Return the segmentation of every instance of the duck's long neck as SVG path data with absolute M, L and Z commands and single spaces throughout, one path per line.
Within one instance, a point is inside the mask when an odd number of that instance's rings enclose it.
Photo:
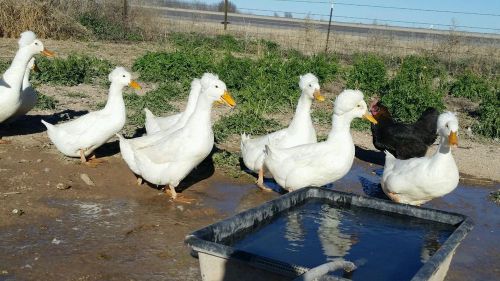
M 350 126 L 353 119 L 352 117 L 344 115 L 341 115 L 333 114 L 332 119 L 332 128 L 328 136 L 328 141 L 332 141 L 339 138 L 347 138 L 352 140 L 352 138 L 350 132 Z
M 31 70 L 31 68 L 30 67 L 26 67 L 24 77 L 23 75 L 22 89 L 23 91 L 27 88 L 31 86 L 29 79 L 30 74 Z
M 297 129 L 302 128 L 310 123 L 312 126 L 311 111 L 312 99 L 305 94 L 303 92 L 299 99 L 297 107 L 293 118 L 290 124 L 289 129 L 294 130 L 292 129 Z
M 198 98 L 194 111 L 189 118 L 186 124 L 186 127 L 195 127 L 198 129 L 202 129 L 207 128 L 211 129 L 211 114 L 212 106 L 213 102 L 209 100 L 207 96 L 201 93 Z
M 23 79 L 28 63 L 32 56 L 32 54 L 29 50 L 25 49 L 19 49 L 14 58 L 10 66 L 3 75 L 4 82 L 7 84 L 10 89 L 21 89 Z
M 450 145 L 448 143 L 448 138 L 446 137 L 442 137 L 441 135 L 438 150 L 433 157 L 433 158 L 438 159 L 446 159 L 453 158 Z
M 103 110 L 108 111 L 112 111 L 119 110 L 123 112 L 125 112 L 125 105 L 122 94 L 123 86 L 115 83 L 111 83 L 109 90 L 108 99 L 106 104 Z
M 190 92 L 185 110 L 181 118 L 180 122 L 187 122 L 187 121 L 192 114 L 194 112 L 197 105 L 197 101 L 198 99 L 199 93 L 198 89 L 192 89 Z

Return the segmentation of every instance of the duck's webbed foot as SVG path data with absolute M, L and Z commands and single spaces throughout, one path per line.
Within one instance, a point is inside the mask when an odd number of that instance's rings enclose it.
M 141 186 L 143 182 L 143 178 L 141 176 L 137 176 L 136 184 L 139 186 Z
M 98 166 L 98 165 L 106 162 L 107 161 L 103 159 L 99 159 L 94 155 L 93 155 L 88 159 L 86 158 L 84 154 L 84 150 L 80 150 L 80 159 L 82 163 L 86 165 L 94 168 L 94 167 Z
M 0 137 L 0 144 L 9 144 L 12 142 L 9 140 L 1 139 Z
M 396 193 L 388 192 L 387 195 L 391 200 L 397 203 L 400 203 L 400 199 L 398 195 Z
M 190 204 L 196 199 L 188 198 L 182 194 L 178 194 L 175 190 L 175 187 L 171 185 L 167 185 L 169 186 L 169 189 L 166 189 L 165 187 L 165 191 L 167 194 L 170 193 L 170 195 L 173 201 L 181 203 Z

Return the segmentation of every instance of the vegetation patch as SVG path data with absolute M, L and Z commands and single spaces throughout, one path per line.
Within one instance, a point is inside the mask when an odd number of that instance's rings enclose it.
M 433 58 L 414 56 L 410 56 L 404 59 L 395 77 L 388 82 L 388 86 L 383 92 L 381 100 L 390 109 L 393 116 L 396 120 L 406 122 L 412 122 L 416 121 L 427 107 L 434 107 L 440 110 L 444 109 L 443 97 L 446 90 L 444 81 L 444 68 Z
M 45 95 L 41 93 L 38 93 L 37 96 L 38 96 L 38 100 L 35 106 L 35 109 L 44 110 L 52 110 L 56 109 L 58 102 L 55 98 Z
M 240 164 L 240 153 L 229 152 L 224 150 L 220 150 L 215 152 L 212 156 L 213 161 L 216 168 L 222 170 L 226 171 L 228 175 L 234 178 L 238 178 L 245 173 L 242 171 Z
M 347 73 L 346 82 L 346 87 L 350 89 L 360 89 L 364 94 L 366 99 L 374 95 L 379 95 L 381 91 L 387 84 L 387 72 L 385 64 L 381 57 L 373 54 L 356 54 L 352 67 Z
M 249 112 L 240 111 L 240 112 L 222 117 L 219 121 L 215 123 L 214 128 L 214 133 L 216 141 L 220 143 L 227 139 L 231 135 L 239 135 L 243 133 L 254 135 L 262 135 L 281 128 L 281 125 L 276 121 L 272 119 L 268 119 L 256 114 Z
M 36 63 L 40 71 L 33 73 L 33 77 L 36 83 L 45 83 L 55 85 L 59 85 L 74 86 L 82 83 L 93 84 L 98 80 L 107 82 L 108 75 L 111 71 L 113 66 L 109 61 L 88 56 L 72 54 L 65 58 L 60 58 L 48 59 L 44 57 L 37 57 Z
M 143 39 L 139 32 L 132 28 L 128 27 L 122 23 L 118 23 L 109 19 L 108 17 L 102 16 L 95 12 L 86 12 L 79 16 L 78 20 L 80 24 L 89 29 L 96 38 L 101 40 L 122 41 L 120 40 L 135 41 L 139 41 Z
M 161 116 L 165 114 L 176 110 L 176 108 L 169 103 L 174 99 L 185 95 L 185 90 L 180 83 L 162 83 L 157 89 L 150 91 L 145 96 L 139 96 L 134 93 L 128 93 L 124 96 L 124 100 L 127 107 L 127 113 L 129 122 L 135 126 L 143 126 L 145 121 L 144 108 L 147 108 L 153 112 L 153 114 Z
M 494 138 L 498 139 L 500 136 L 500 92 L 498 87 L 495 92 L 492 92 L 484 97 L 480 105 L 478 112 L 479 117 L 479 121 L 475 127 L 474 125 L 474 130 L 480 134 L 490 138 Z
M 475 101 L 479 101 L 484 96 L 488 95 L 490 91 L 490 87 L 485 79 L 469 71 L 465 73 L 460 75 L 459 75 L 456 81 L 451 85 L 450 92 L 453 96 L 458 97 L 463 97 Z
M 140 74 L 141 80 L 155 82 L 173 81 L 180 82 L 190 81 L 206 72 L 212 72 L 216 69 L 213 60 L 213 56 L 210 51 L 193 51 L 179 50 L 172 52 L 149 52 L 135 61 L 132 69 Z

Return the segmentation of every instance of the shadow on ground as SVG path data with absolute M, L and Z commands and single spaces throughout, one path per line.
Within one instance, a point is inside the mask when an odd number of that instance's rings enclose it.
M 18 118 L 9 122 L 0 124 L 0 136 L 4 137 L 7 136 L 11 136 L 26 135 L 38 133 L 46 131 L 46 127 L 41 123 L 41 120 L 44 120 L 50 123 L 55 124 L 73 119 L 73 118 L 81 116 L 89 112 L 85 110 L 81 111 L 69 110 L 65 110 L 49 115 L 25 115 Z

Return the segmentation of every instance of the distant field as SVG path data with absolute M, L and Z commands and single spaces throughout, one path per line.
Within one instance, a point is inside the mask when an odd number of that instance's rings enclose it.
M 451 60 L 475 57 L 497 60 L 500 56 L 500 36 L 488 34 L 449 32 L 420 29 L 399 28 L 373 25 L 347 24 L 334 24 L 328 46 L 329 51 L 344 54 L 351 54 L 361 52 L 372 52 L 387 55 L 403 56 L 413 54 L 430 53 Z M 160 29 L 170 32 L 197 32 L 210 35 L 229 34 L 244 38 L 272 40 L 278 42 L 281 46 L 296 49 L 302 52 L 311 54 L 320 52 L 325 50 L 327 33 L 326 32 L 327 23 L 318 21 L 290 19 L 234 14 L 230 14 L 228 30 L 224 31 L 221 22 L 222 13 L 155 7 L 149 7 L 140 9 L 142 11 L 147 10 L 155 16 Z

